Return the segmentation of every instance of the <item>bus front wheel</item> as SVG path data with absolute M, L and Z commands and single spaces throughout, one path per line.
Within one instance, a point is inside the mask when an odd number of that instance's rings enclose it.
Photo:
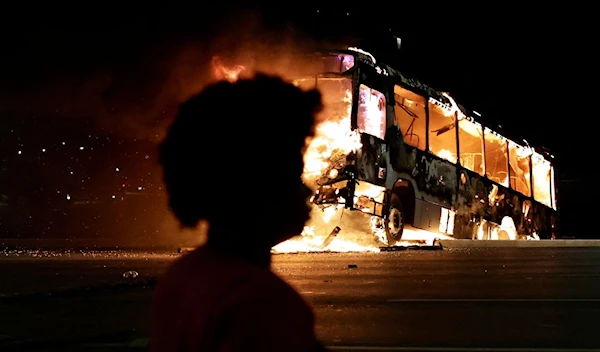
M 396 195 L 392 195 L 389 206 L 387 216 L 384 222 L 388 246 L 392 246 L 396 244 L 401 238 L 403 233 L 404 227 L 404 214 L 402 204 L 400 200 Z

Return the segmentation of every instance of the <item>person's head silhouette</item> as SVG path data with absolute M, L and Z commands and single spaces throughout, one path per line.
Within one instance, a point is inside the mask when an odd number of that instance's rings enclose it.
M 220 248 L 255 258 L 276 244 L 300 233 L 309 217 L 308 199 L 311 191 L 302 183 L 303 153 L 307 137 L 313 136 L 315 116 L 322 108 L 320 93 L 315 90 L 305 91 L 279 78 L 258 74 L 254 79 L 241 79 L 234 83 L 224 81 L 209 86 L 200 93 L 183 103 L 160 149 L 160 156 L 170 207 L 183 227 L 195 227 L 202 218 L 209 222 L 208 244 Z

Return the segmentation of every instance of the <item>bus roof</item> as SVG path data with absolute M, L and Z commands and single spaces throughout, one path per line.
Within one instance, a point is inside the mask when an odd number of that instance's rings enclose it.
M 450 100 L 446 97 L 445 93 L 435 89 L 423 83 L 417 79 L 402 72 L 384 63 L 377 61 L 373 55 L 358 48 L 350 48 L 346 50 L 336 50 L 335 53 L 354 55 L 360 62 L 367 63 L 371 63 L 374 65 L 386 70 L 394 83 L 414 92 L 437 100 L 445 104 L 451 104 Z M 484 126 L 498 133 L 508 139 L 516 143 L 524 146 L 528 146 L 528 142 L 522 137 L 509 133 L 500 126 L 492 123 L 484 118 L 478 113 L 472 110 L 466 108 L 456 101 L 457 106 L 465 116 L 469 117 Z M 549 153 L 548 148 L 541 146 L 535 148 L 535 151 L 553 164 L 553 155 Z

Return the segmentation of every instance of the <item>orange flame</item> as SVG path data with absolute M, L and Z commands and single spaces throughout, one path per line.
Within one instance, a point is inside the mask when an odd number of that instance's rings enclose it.
M 246 69 L 245 66 L 241 65 L 226 66 L 222 61 L 219 56 L 214 56 L 211 62 L 214 76 L 219 80 L 226 80 L 230 82 L 234 82 L 238 80 L 240 73 Z

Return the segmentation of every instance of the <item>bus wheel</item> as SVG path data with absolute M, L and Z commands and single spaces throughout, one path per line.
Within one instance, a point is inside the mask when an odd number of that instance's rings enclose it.
M 393 246 L 396 242 L 400 240 L 402 236 L 404 228 L 404 215 L 401 200 L 394 194 L 391 199 L 390 205 L 386 219 L 384 225 L 388 242 L 388 246 Z

